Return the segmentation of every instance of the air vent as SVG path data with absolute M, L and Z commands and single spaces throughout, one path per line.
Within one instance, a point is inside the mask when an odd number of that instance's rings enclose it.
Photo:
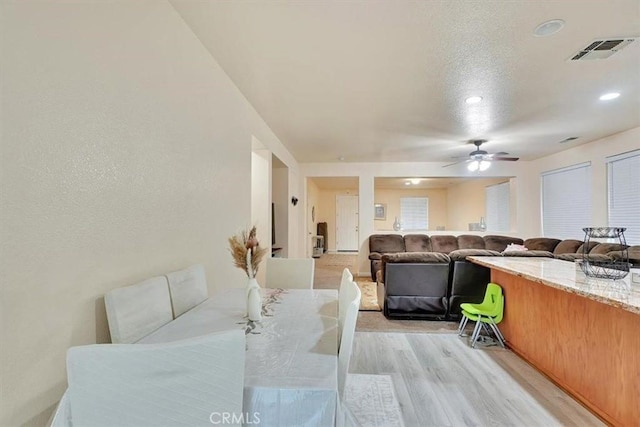
M 570 60 L 586 60 L 605 59 L 622 49 L 637 39 L 635 38 L 626 38 L 622 37 L 620 38 L 614 38 L 603 40 L 597 40 L 592 42 L 587 46 L 579 51 L 570 58 Z

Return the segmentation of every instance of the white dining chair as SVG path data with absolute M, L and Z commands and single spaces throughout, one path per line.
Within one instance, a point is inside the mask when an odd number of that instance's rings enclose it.
M 339 337 L 338 338 L 340 343 L 340 341 L 343 327 L 348 305 L 352 297 L 349 292 L 350 282 L 354 281 L 353 275 L 348 268 L 345 268 L 342 273 L 340 286 L 339 288 L 338 311 L 338 333 Z
M 113 344 L 126 343 L 134 343 L 165 324 L 173 320 L 173 316 L 167 278 L 163 276 L 158 276 L 133 285 L 115 289 L 107 293 L 104 298 L 111 339 Z
M 107 344 L 73 347 L 67 352 L 68 398 L 73 425 L 98 427 L 177 426 L 202 427 L 221 422 L 227 413 L 227 419 L 241 421 L 243 402 L 245 353 L 245 336 L 243 330 L 232 330 L 185 340 L 160 344 Z M 241 426 L 241 422 L 228 422 L 224 424 Z
M 345 293 L 348 303 L 338 351 L 338 388 L 341 401 L 344 396 L 344 390 L 350 362 L 352 352 L 356 326 L 361 297 L 361 291 L 355 282 L 351 281 L 345 288 Z M 339 299 L 342 300 L 342 295 Z
M 199 264 L 185 269 L 169 273 L 166 275 L 168 282 L 174 319 L 192 308 L 206 300 L 208 297 L 208 291 L 204 267 L 203 265 Z
M 268 258 L 266 262 L 266 288 L 299 289 L 312 289 L 313 287 L 315 260 L 312 258 Z

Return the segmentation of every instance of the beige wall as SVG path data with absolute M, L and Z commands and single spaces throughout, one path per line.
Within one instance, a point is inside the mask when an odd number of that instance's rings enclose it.
M 0 236 L 1 372 L 0 426 L 43 425 L 66 387 L 65 356 L 69 346 L 109 341 L 103 299 L 106 291 L 197 263 L 205 264 L 210 294 L 219 288 L 246 283 L 242 272 L 232 266 L 226 238 L 251 224 L 251 140 L 253 135 L 291 167 L 298 168 L 278 140 L 166 1 L 80 2 L 2 2 L 1 64 L 2 68 L 2 104 Z
M 495 178 L 491 179 L 479 179 L 465 182 L 448 188 L 446 206 L 448 229 L 458 231 L 467 231 L 469 227 L 469 223 L 475 223 L 480 222 L 480 218 L 486 216 L 485 211 L 485 187 L 508 181 L 508 178 Z
M 374 230 L 379 231 L 386 231 L 393 230 L 393 224 L 396 217 L 400 220 L 400 199 L 406 197 L 427 197 L 429 200 L 429 230 L 435 230 L 438 226 L 447 227 L 447 189 L 376 189 L 374 197 L 375 203 L 379 203 L 386 204 L 387 208 L 386 220 L 374 220 Z

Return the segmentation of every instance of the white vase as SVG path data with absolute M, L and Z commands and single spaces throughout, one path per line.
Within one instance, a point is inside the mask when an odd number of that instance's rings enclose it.
M 395 217 L 395 220 L 393 224 L 393 229 L 396 231 L 400 231 L 401 229 L 401 224 L 397 217 Z
M 247 289 L 246 297 L 247 317 L 252 321 L 260 321 L 262 318 L 262 300 L 261 289 L 256 279 L 251 277 L 248 282 Z

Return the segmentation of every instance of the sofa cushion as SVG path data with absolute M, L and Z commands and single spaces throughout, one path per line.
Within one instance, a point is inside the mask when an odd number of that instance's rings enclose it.
M 382 281 L 384 281 L 386 276 L 386 263 L 421 263 L 426 264 L 449 263 L 450 259 L 448 255 L 435 252 L 407 252 L 405 253 L 396 253 L 390 254 L 388 253 L 383 255 L 381 261 L 372 261 L 381 263 L 380 268 Z
M 586 249 L 586 252 L 589 253 L 593 248 L 599 244 L 599 242 L 594 241 L 590 241 Z M 584 244 L 580 246 L 579 247 L 576 251 L 578 253 L 583 253 L 585 249 L 585 245 Z
M 621 251 L 616 251 L 610 252 L 606 255 L 617 261 L 623 259 L 625 255 L 628 256 L 629 262 L 635 266 L 640 266 L 640 245 L 635 246 L 630 246 L 627 250 L 626 254 L 625 254 Z
M 404 236 L 404 243 L 406 252 L 431 252 L 432 250 L 431 240 L 430 240 L 429 236 L 422 234 L 408 234 Z
M 577 253 L 579 248 L 584 243 L 579 240 L 568 239 L 562 241 L 557 245 L 553 251 L 554 255 L 568 253 Z
M 469 256 L 499 256 L 503 255 L 500 252 L 482 249 L 458 249 L 460 250 L 452 251 L 449 256 L 452 261 L 463 261 Z
M 384 254 L 382 258 L 383 265 L 385 263 L 447 263 L 450 261 L 450 257 L 446 254 L 434 252 L 408 252 L 404 253 Z
M 483 237 L 485 244 L 485 249 L 490 250 L 501 252 L 510 244 L 523 244 L 523 240 L 519 238 L 510 237 L 506 236 L 492 235 L 487 235 Z
M 543 237 L 537 238 L 532 238 L 524 240 L 524 245 L 528 250 L 533 251 L 544 251 L 553 252 L 554 248 L 562 241 L 559 239 L 547 238 Z
M 502 255 L 506 257 L 543 257 L 552 258 L 554 257 L 552 253 L 548 251 L 536 250 L 528 250 L 526 251 L 511 251 L 503 252 Z
M 457 237 L 458 241 L 458 246 L 460 250 L 471 249 L 485 249 L 485 243 L 484 239 L 480 236 L 472 235 L 461 235 Z
M 600 254 L 605 255 L 611 252 L 616 251 L 620 251 L 626 248 L 627 246 L 615 243 L 600 243 L 590 250 L 589 255 L 594 254 Z
M 368 257 L 370 261 L 371 260 L 380 260 L 382 256 L 382 254 L 377 252 L 373 252 L 375 253 L 370 253 Z
M 558 254 L 554 256 L 556 259 L 573 262 L 576 260 L 580 260 L 584 258 L 582 253 L 565 253 L 563 254 Z M 611 259 L 606 255 L 602 255 L 598 254 L 594 255 L 589 254 L 589 258 L 596 261 L 606 261 Z
M 437 236 L 431 236 L 432 250 L 436 252 L 447 254 L 455 250 L 459 249 L 458 244 L 458 240 L 456 236 L 448 235 L 439 235 Z
M 370 253 L 374 252 L 383 253 L 389 253 L 404 252 L 405 250 L 404 241 L 402 236 L 397 234 L 374 234 L 369 237 L 369 249 Z

